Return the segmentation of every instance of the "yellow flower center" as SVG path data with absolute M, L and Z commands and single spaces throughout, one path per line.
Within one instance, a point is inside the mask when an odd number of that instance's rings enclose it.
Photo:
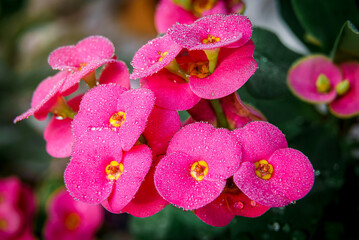
M 80 216 L 76 213 L 69 213 L 65 218 L 65 225 L 68 230 L 74 230 L 79 227 L 81 220 Z
M 202 42 L 203 44 L 216 43 L 220 41 L 220 38 L 219 37 L 215 37 L 211 35 L 208 35 L 208 37 L 202 40 Z
M 117 180 L 121 175 L 123 173 L 124 167 L 122 163 L 118 163 L 117 161 L 111 161 L 110 164 L 107 165 L 105 170 L 107 175 L 107 178 L 110 180 Z
M 0 219 L 0 230 L 4 231 L 7 230 L 8 224 L 6 220 L 7 219 Z
M 190 63 L 188 69 L 188 71 L 191 76 L 195 76 L 199 78 L 205 78 L 210 75 L 209 66 L 208 62 L 196 62 L 194 63 Z
M 350 85 L 349 81 L 350 80 L 346 79 L 342 81 L 336 85 L 335 89 L 338 95 L 341 96 L 345 94 L 349 91 Z
M 272 177 L 273 171 L 273 166 L 270 164 L 269 164 L 267 160 L 261 160 L 257 162 L 255 162 L 255 174 L 262 179 L 267 180 L 268 180 Z
M 120 111 L 118 112 L 113 114 L 109 120 L 109 122 L 112 126 L 118 128 L 116 127 L 121 127 L 125 121 L 126 117 L 125 112 Z
M 200 181 L 204 179 L 204 178 L 208 173 L 208 165 L 205 161 L 201 160 L 196 162 L 191 166 L 191 168 L 190 173 L 193 178 L 198 181 Z
M 164 52 L 160 52 L 160 50 L 158 53 L 160 56 L 159 60 L 157 61 L 161 62 L 168 53 L 168 51 Z
M 327 93 L 331 90 L 331 86 L 330 81 L 326 75 L 324 74 L 320 74 L 317 79 L 316 82 L 316 87 L 318 92 L 321 93 Z

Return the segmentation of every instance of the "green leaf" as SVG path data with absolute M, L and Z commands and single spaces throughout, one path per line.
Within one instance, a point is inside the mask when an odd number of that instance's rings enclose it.
M 355 0 L 314 0 L 291 0 L 295 14 L 305 31 L 304 36 L 303 36 L 306 41 L 318 46 L 323 53 L 329 53 L 343 24 L 348 20 L 352 21 L 355 25 L 359 24 L 359 12 Z
M 349 21 L 347 21 L 343 26 L 337 38 L 333 49 L 331 55 L 332 60 L 337 63 L 350 60 L 359 60 L 359 32 L 357 28 Z
M 275 34 L 267 30 L 259 28 L 255 28 L 253 32 L 253 37 L 252 39 L 255 45 L 254 57 L 257 62 L 258 68 L 254 75 L 249 80 L 246 84 L 249 92 L 254 96 L 258 98 L 271 99 L 279 97 L 287 92 L 288 90 L 286 83 L 286 77 L 288 69 L 293 61 L 301 56 L 290 50 L 283 45 Z
M 172 206 L 168 206 L 160 212 L 148 218 L 138 218 L 132 217 L 130 223 L 130 232 L 134 235 L 136 239 L 147 240 L 159 240 L 176 239 L 180 240 L 185 239 L 213 239 L 219 236 L 223 236 L 228 229 L 228 227 L 220 228 L 213 227 L 206 224 L 196 217 L 192 212 L 179 209 Z

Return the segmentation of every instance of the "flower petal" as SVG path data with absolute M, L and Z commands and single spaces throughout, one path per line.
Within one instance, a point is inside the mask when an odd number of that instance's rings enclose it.
M 189 84 L 187 83 L 180 77 L 168 72 L 165 70 L 151 76 L 147 77 L 141 79 L 141 87 L 149 89 L 153 91 L 156 97 L 155 104 L 160 107 L 171 110 L 180 110 L 178 111 L 186 110 L 191 108 L 200 101 L 200 97 L 194 94 L 190 88 Z
M 278 149 L 288 147 L 285 137 L 281 131 L 275 126 L 269 123 L 261 121 L 255 121 L 249 123 L 242 128 L 234 130 L 233 132 L 238 138 L 242 146 L 242 162 L 255 162 L 263 159 L 268 160 L 271 155 Z
M 349 80 L 349 90 L 343 95 L 338 97 L 330 103 L 330 108 L 331 112 L 339 117 L 350 117 L 359 114 L 359 62 L 348 62 L 340 65 L 343 75 L 343 80 Z

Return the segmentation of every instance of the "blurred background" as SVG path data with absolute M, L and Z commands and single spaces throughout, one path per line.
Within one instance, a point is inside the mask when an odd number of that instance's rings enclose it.
M 31 117 L 16 124 L 12 123 L 13 119 L 29 108 L 32 94 L 38 84 L 46 77 L 54 74 L 47 62 L 47 58 L 51 51 L 60 46 L 73 44 L 90 35 L 104 35 L 114 43 L 118 58 L 125 61 L 131 72 L 130 62 L 135 52 L 144 44 L 157 35 L 153 22 L 156 0 L 0 0 L 0 177 L 16 176 L 33 189 L 36 195 L 37 209 L 34 234 L 42 240 L 42 231 L 46 216 L 45 206 L 48 198 L 54 190 L 63 185 L 63 173 L 68 159 L 53 159 L 46 153 L 44 140 L 42 135 L 47 121 L 41 122 Z M 242 99 L 259 108 L 267 117 L 269 121 L 277 125 L 286 135 L 290 146 L 303 151 L 311 160 L 316 171 L 316 182 L 312 192 L 304 199 L 293 205 L 286 208 L 272 209 L 262 217 L 255 219 L 236 217 L 226 228 L 214 228 L 203 223 L 191 213 L 168 207 L 160 213 L 150 218 L 144 219 L 133 218 L 126 214 L 116 215 L 105 212 L 105 221 L 97 235 L 97 239 L 305 239 L 355 239 L 356 218 L 359 213 L 359 201 L 352 196 L 359 190 L 358 145 L 358 118 L 342 121 L 327 115 L 323 116 L 322 110 L 295 99 L 282 85 L 274 91 L 279 97 L 268 96 L 264 98 L 256 98 L 259 94 L 249 85 L 240 92 Z M 261 27 L 254 35 L 254 40 L 262 52 L 257 54 L 260 69 L 262 63 L 267 61 L 263 55 L 271 53 L 265 49 L 265 41 L 259 40 L 260 37 L 269 41 L 279 48 L 285 56 L 276 56 L 282 59 L 280 76 L 285 80 L 286 72 L 291 63 L 302 55 L 308 54 L 316 50 L 297 38 L 283 20 L 282 16 L 286 1 L 262 0 L 247 0 L 245 13 L 256 27 Z M 253 83 L 260 81 L 260 71 Z M 341 136 L 344 130 L 347 135 Z M 274 71 L 278 68 L 269 68 Z

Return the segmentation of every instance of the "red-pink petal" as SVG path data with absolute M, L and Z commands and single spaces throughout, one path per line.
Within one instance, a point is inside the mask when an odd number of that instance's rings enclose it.
M 183 47 L 191 50 L 212 49 L 226 46 L 232 43 L 240 41 L 236 46 L 240 46 L 244 44 L 250 39 L 252 32 L 252 26 L 248 18 L 242 15 L 234 14 L 230 15 L 215 14 L 203 17 L 197 20 L 192 25 L 177 24 L 168 30 L 168 33 L 174 41 Z M 210 35 L 220 39 L 220 42 L 206 43 L 208 44 L 202 43 L 203 39 L 207 39 Z
M 131 63 L 134 69 L 132 74 L 130 76 L 131 79 L 138 79 L 144 77 L 149 76 L 161 70 L 173 60 L 183 48 L 176 43 L 166 34 L 166 35 L 156 38 L 150 41 L 145 45 L 140 48 L 135 54 L 134 58 L 132 59 Z M 161 54 L 166 54 L 162 57 Z
M 226 194 L 223 193 L 212 202 L 202 207 L 195 210 L 194 211 L 195 215 L 199 218 L 204 222 L 212 226 L 218 227 L 222 227 L 225 226 L 230 223 L 233 218 L 234 218 L 235 214 L 230 211 L 227 205 L 226 199 Z
M 152 111 L 148 119 L 147 125 L 143 133 L 144 136 L 154 155 L 165 154 L 169 142 L 175 133 L 180 129 L 181 125 L 181 121 L 177 112 L 178 111 L 174 111 L 165 109 L 155 106 Z
M 295 63 L 290 69 L 288 73 L 287 80 L 289 87 L 293 93 L 303 100 L 314 103 L 326 103 L 332 101 L 336 96 L 335 87 L 337 83 L 341 81 L 342 77 L 339 69 L 327 57 L 320 55 L 314 55 L 302 58 Z M 324 74 L 330 81 L 331 89 L 328 93 L 319 93 L 316 86 L 316 82 L 320 74 Z
M 130 89 L 130 84 L 129 73 L 128 69 L 126 65 L 123 61 L 117 60 L 118 61 L 112 63 L 108 63 L 103 69 L 99 78 L 99 84 L 103 84 L 114 83 L 119 85 L 128 89 Z
M 330 104 L 330 109 L 332 113 L 340 117 L 350 117 L 359 114 L 359 62 L 348 62 L 340 65 L 343 75 L 343 80 L 349 79 L 349 90 L 343 96 L 339 96 L 334 100 Z
M 269 123 L 260 121 L 255 121 L 249 123 L 242 128 L 234 130 L 233 132 L 238 138 L 242 146 L 242 162 L 255 162 L 264 159 L 268 159 L 277 149 L 286 148 L 288 147 L 285 137 L 281 131 L 275 126 Z
M 53 117 L 45 129 L 44 134 L 44 138 L 46 141 L 46 149 L 49 154 L 54 157 L 58 158 L 62 158 L 69 157 L 71 154 L 73 144 L 75 140 L 71 129 L 72 119 L 67 118 L 63 119 L 58 119 L 55 117 Z M 83 95 L 79 95 L 72 99 L 67 102 L 69 106 L 76 112 L 78 111 L 81 100 Z
M 56 49 L 49 55 L 48 60 L 49 65 L 54 69 L 61 70 L 74 70 L 80 66 L 85 63 L 87 64 L 93 62 L 104 59 L 109 59 L 113 56 L 114 52 L 114 46 L 110 40 L 102 36 L 90 36 L 80 41 L 75 45 L 64 46 Z
M 190 88 L 189 84 L 180 77 L 169 72 L 165 70 L 156 74 L 141 79 L 141 87 L 149 89 L 153 91 L 156 97 L 155 104 L 160 107 L 167 109 L 174 110 L 186 110 L 191 108 L 200 101 L 200 97 L 194 94 Z
M 212 201 L 219 196 L 225 185 L 226 179 L 213 181 L 204 180 L 200 181 L 196 181 L 190 174 L 190 169 L 193 163 L 199 161 L 192 157 L 191 157 L 185 153 L 179 152 L 174 152 L 161 159 L 161 160 L 157 166 L 155 174 L 155 186 L 162 197 L 169 202 L 185 209 L 196 209 L 204 206 Z
M 106 201 L 108 205 L 103 206 L 108 206 L 107 210 L 116 213 L 120 213 L 125 206 L 132 200 L 139 188 L 150 168 L 152 161 L 152 154 L 150 149 L 145 145 L 140 145 L 132 148 L 130 151 L 124 152 L 123 161 L 124 170 L 120 177 L 116 180 L 113 191 L 110 195 Z
M 150 170 L 145 179 L 142 183 L 140 187 L 132 201 L 122 210 L 136 217 L 148 217 L 153 215 L 160 211 L 169 204 L 167 201 L 160 196 L 156 188 L 155 189 L 154 181 L 155 165 L 153 164 Z

